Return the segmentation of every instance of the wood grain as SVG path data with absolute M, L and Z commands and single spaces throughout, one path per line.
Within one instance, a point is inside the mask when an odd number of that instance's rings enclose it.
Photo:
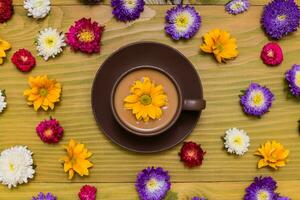
M 30 185 L 35 192 L 48 187 L 57 190 L 70 199 L 73 193 L 66 192 L 60 187 L 72 187 L 74 191 L 78 190 L 79 184 L 66 184 L 70 182 L 90 182 L 105 183 L 103 187 L 108 191 L 104 199 L 116 199 L 110 186 L 118 188 L 125 194 L 127 190 L 133 191 L 132 184 L 123 186 L 123 182 L 134 183 L 137 172 L 148 166 L 161 166 L 170 171 L 173 183 L 192 182 L 198 183 L 187 183 L 183 189 L 179 183 L 174 185 L 181 191 L 198 191 L 194 185 L 207 184 L 202 182 L 248 182 L 258 175 L 270 175 L 278 180 L 287 182 L 291 189 L 284 184 L 282 185 L 293 199 L 300 199 L 295 185 L 299 187 L 300 177 L 300 141 L 297 124 L 300 115 L 299 102 L 286 98 L 283 81 L 285 71 L 295 63 L 300 63 L 299 53 L 300 49 L 300 36 L 299 31 L 279 41 L 285 53 L 285 60 L 280 67 L 266 67 L 259 58 L 261 48 L 268 40 L 260 27 L 261 6 L 252 7 L 247 13 L 237 16 L 228 15 L 222 6 L 197 6 L 197 10 L 201 13 L 203 21 L 201 29 L 194 38 L 188 41 L 173 42 L 164 32 L 164 20 L 165 12 L 171 6 L 146 6 L 145 11 L 139 20 L 129 23 L 121 23 L 116 21 L 111 14 L 111 7 L 102 5 L 92 7 L 76 5 L 72 6 L 53 6 L 50 16 L 43 20 L 37 21 L 27 17 L 22 6 L 16 6 L 14 18 L 8 23 L 0 25 L 0 36 L 11 43 L 13 47 L 4 65 L 0 66 L 0 89 L 6 89 L 9 107 L 0 117 L 0 150 L 15 145 L 26 145 L 33 151 L 37 173 Z M 146 40 L 160 42 L 174 47 L 183 53 L 194 65 L 202 80 L 207 107 L 194 131 L 188 139 L 200 143 L 207 152 L 203 166 L 195 169 L 186 169 L 179 160 L 178 153 L 180 145 L 170 150 L 157 154 L 145 155 L 128 152 L 109 141 L 99 130 L 94 120 L 90 104 L 91 86 L 95 73 L 103 61 L 113 52 L 122 46 L 133 42 Z M 37 55 L 34 44 L 34 39 L 38 31 L 49 26 L 57 28 L 65 32 L 73 22 L 82 17 L 89 17 L 105 25 L 105 31 L 102 42 L 102 51 L 100 55 L 87 55 L 72 52 L 69 48 L 65 49 L 62 55 L 47 62 L 37 57 L 37 67 L 29 74 L 20 74 L 9 60 L 13 53 L 20 48 L 27 48 Z M 63 95 L 61 103 L 57 106 L 54 112 L 35 112 L 32 107 L 28 107 L 22 93 L 27 87 L 28 75 L 40 75 L 46 74 L 62 83 L 63 87 Z M 211 55 L 202 54 L 198 48 L 201 43 L 201 37 L 205 32 L 217 27 L 228 30 L 237 38 L 240 54 L 237 59 L 227 64 L 217 64 Z M 84 143 L 94 154 L 91 159 L 94 164 L 89 177 L 82 178 L 76 177 L 73 181 L 69 181 L 59 161 L 64 152 L 61 146 L 73 138 Z M 277 97 L 269 113 L 258 120 L 244 115 L 239 104 L 239 92 L 248 86 L 250 82 L 257 82 L 270 88 Z M 256 165 L 259 158 L 252 155 L 261 143 L 275 138 L 291 151 L 288 165 L 277 171 L 266 169 L 257 170 Z M 251 146 L 249 152 L 243 157 L 228 155 L 223 149 L 222 138 L 225 130 L 232 127 L 238 127 L 247 131 L 251 138 Z M 65 129 L 65 135 L 59 145 L 47 145 L 42 143 L 35 133 L 35 125 L 50 115 L 57 118 Z M 226 189 L 222 184 L 208 183 L 207 190 L 212 199 L 225 195 L 230 199 L 240 199 L 242 185 L 238 183 L 230 183 Z M 17 196 L 13 199 L 21 198 L 28 186 L 22 187 L 11 192 L 0 187 L 0 194 Z M 131 192 L 127 199 L 134 198 L 135 194 Z M 27 196 L 33 195 L 28 192 Z
M 220 200 L 218 199 L 227 200 L 240 199 L 245 194 L 244 189 L 250 184 L 245 182 L 220 182 L 216 183 L 178 183 L 172 184 L 172 191 L 178 193 L 178 200 L 189 200 L 195 196 L 204 196 L 211 200 Z M 29 184 L 14 190 L 2 189 L 5 186 L 0 186 L 0 199 L 9 199 L 18 200 L 31 199 L 33 195 L 36 195 L 40 192 L 51 192 L 57 196 L 59 200 L 72 200 L 77 199 L 77 195 L 80 189 L 85 184 L 75 183 L 71 184 L 63 183 L 42 183 L 38 184 Z M 133 183 L 89 183 L 97 188 L 97 199 L 106 200 L 139 200 L 138 196 Z M 294 200 L 300 199 L 300 193 L 296 192 L 299 189 L 300 181 L 280 181 L 278 184 L 278 190 L 282 195 L 287 196 Z

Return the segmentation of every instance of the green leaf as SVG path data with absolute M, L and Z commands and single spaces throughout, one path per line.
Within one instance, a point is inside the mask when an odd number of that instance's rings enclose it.
M 170 191 L 169 191 L 164 199 L 165 200 L 178 200 L 178 194 L 174 192 Z

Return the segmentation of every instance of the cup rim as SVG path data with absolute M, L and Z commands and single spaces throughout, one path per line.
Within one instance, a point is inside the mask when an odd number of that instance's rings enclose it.
M 110 99 L 110 106 L 115 119 L 117 120 L 118 124 L 122 126 L 122 128 L 123 128 L 129 132 L 139 136 L 149 137 L 151 136 L 155 136 L 161 134 L 167 130 L 175 124 L 179 117 L 182 111 L 183 101 L 182 93 L 179 85 L 175 79 L 169 73 L 164 70 L 160 68 L 155 66 L 148 65 L 146 66 L 137 66 L 130 69 L 122 73 L 117 79 L 113 86 Z M 156 131 L 143 133 L 130 128 L 121 120 L 117 113 L 115 109 L 114 102 L 114 98 L 116 89 L 122 79 L 127 75 L 132 72 L 141 69 L 151 69 L 156 70 L 162 73 L 168 77 L 172 82 L 174 84 L 178 94 L 178 104 L 176 112 L 169 124 Z

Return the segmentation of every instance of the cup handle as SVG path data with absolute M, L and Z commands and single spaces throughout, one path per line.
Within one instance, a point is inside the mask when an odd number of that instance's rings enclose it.
M 202 99 L 185 99 L 183 102 L 183 110 L 188 111 L 201 111 L 201 110 L 205 109 L 206 105 L 206 101 Z

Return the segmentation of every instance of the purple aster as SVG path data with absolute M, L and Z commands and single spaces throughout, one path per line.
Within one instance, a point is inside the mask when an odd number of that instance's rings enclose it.
M 136 184 L 136 188 L 139 194 L 141 200 L 162 200 L 170 189 L 171 185 L 170 181 L 170 177 L 167 171 L 164 171 L 164 169 L 160 167 L 156 168 L 152 167 L 148 167 L 140 172 L 137 177 Z
M 276 200 L 291 200 L 291 199 L 287 197 L 283 197 L 279 196 L 279 198 L 278 196 Z
M 190 200 L 208 200 L 206 198 L 202 197 L 194 197 Z
M 225 6 L 225 10 L 230 14 L 233 14 L 234 15 L 242 13 L 246 11 L 250 6 L 250 4 L 248 0 L 231 0 L 233 1 L 229 1 Z
M 131 21 L 132 21 L 139 18 L 141 13 L 144 9 L 144 4 L 145 6 L 144 0 L 113 0 L 111 1 L 111 5 L 113 8 L 112 14 L 119 20 L 124 22 Z
M 177 5 L 166 12 L 166 17 L 165 15 L 166 22 L 165 29 L 166 33 L 170 35 L 174 40 L 178 40 L 181 38 L 188 39 L 192 37 L 196 34 L 199 29 L 201 25 L 201 17 L 197 12 L 194 7 L 192 7 L 188 5 L 184 6 L 181 5 Z
M 51 194 L 50 192 L 46 194 L 45 194 L 41 192 L 40 192 L 37 197 L 33 197 L 32 200 L 56 200 L 56 197 Z
M 244 200 L 276 200 L 277 198 L 277 194 L 275 193 L 276 187 L 277 189 L 277 184 L 273 179 L 272 177 L 256 177 L 254 180 L 254 181 L 250 186 L 246 188 L 246 193 L 244 197 Z
M 247 90 L 244 93 L 240 98 L 240 102 L 243 107 L 244 111 L 246 114 L 256 116 L 260 116 L 264 114 L 269 110 L 272 105 L 272 101 L 275 99 L 274 96 L 271 91 L 267 88 L 260 85 L 256 83 L 251 83 Z
M 266 33 L 271 37 L 275 39 L 279 39 L 288 34 L 296 31 L 299 25 L 300 19 L 300 12 L 298 7 L 294 0 L 274 0 L 264 7 L 264 9 L 261 21 L 262 25 L 265 30 Z
M 286 77 L 286 81 L 287 81 L 289 85 L 290 91 L 292 94 L 293 95 L 297 97 L 300 97 L 300 65 L 295 65 L 297 64 L 293 65 L 291 69 L 287 71 L 285 75 Z

